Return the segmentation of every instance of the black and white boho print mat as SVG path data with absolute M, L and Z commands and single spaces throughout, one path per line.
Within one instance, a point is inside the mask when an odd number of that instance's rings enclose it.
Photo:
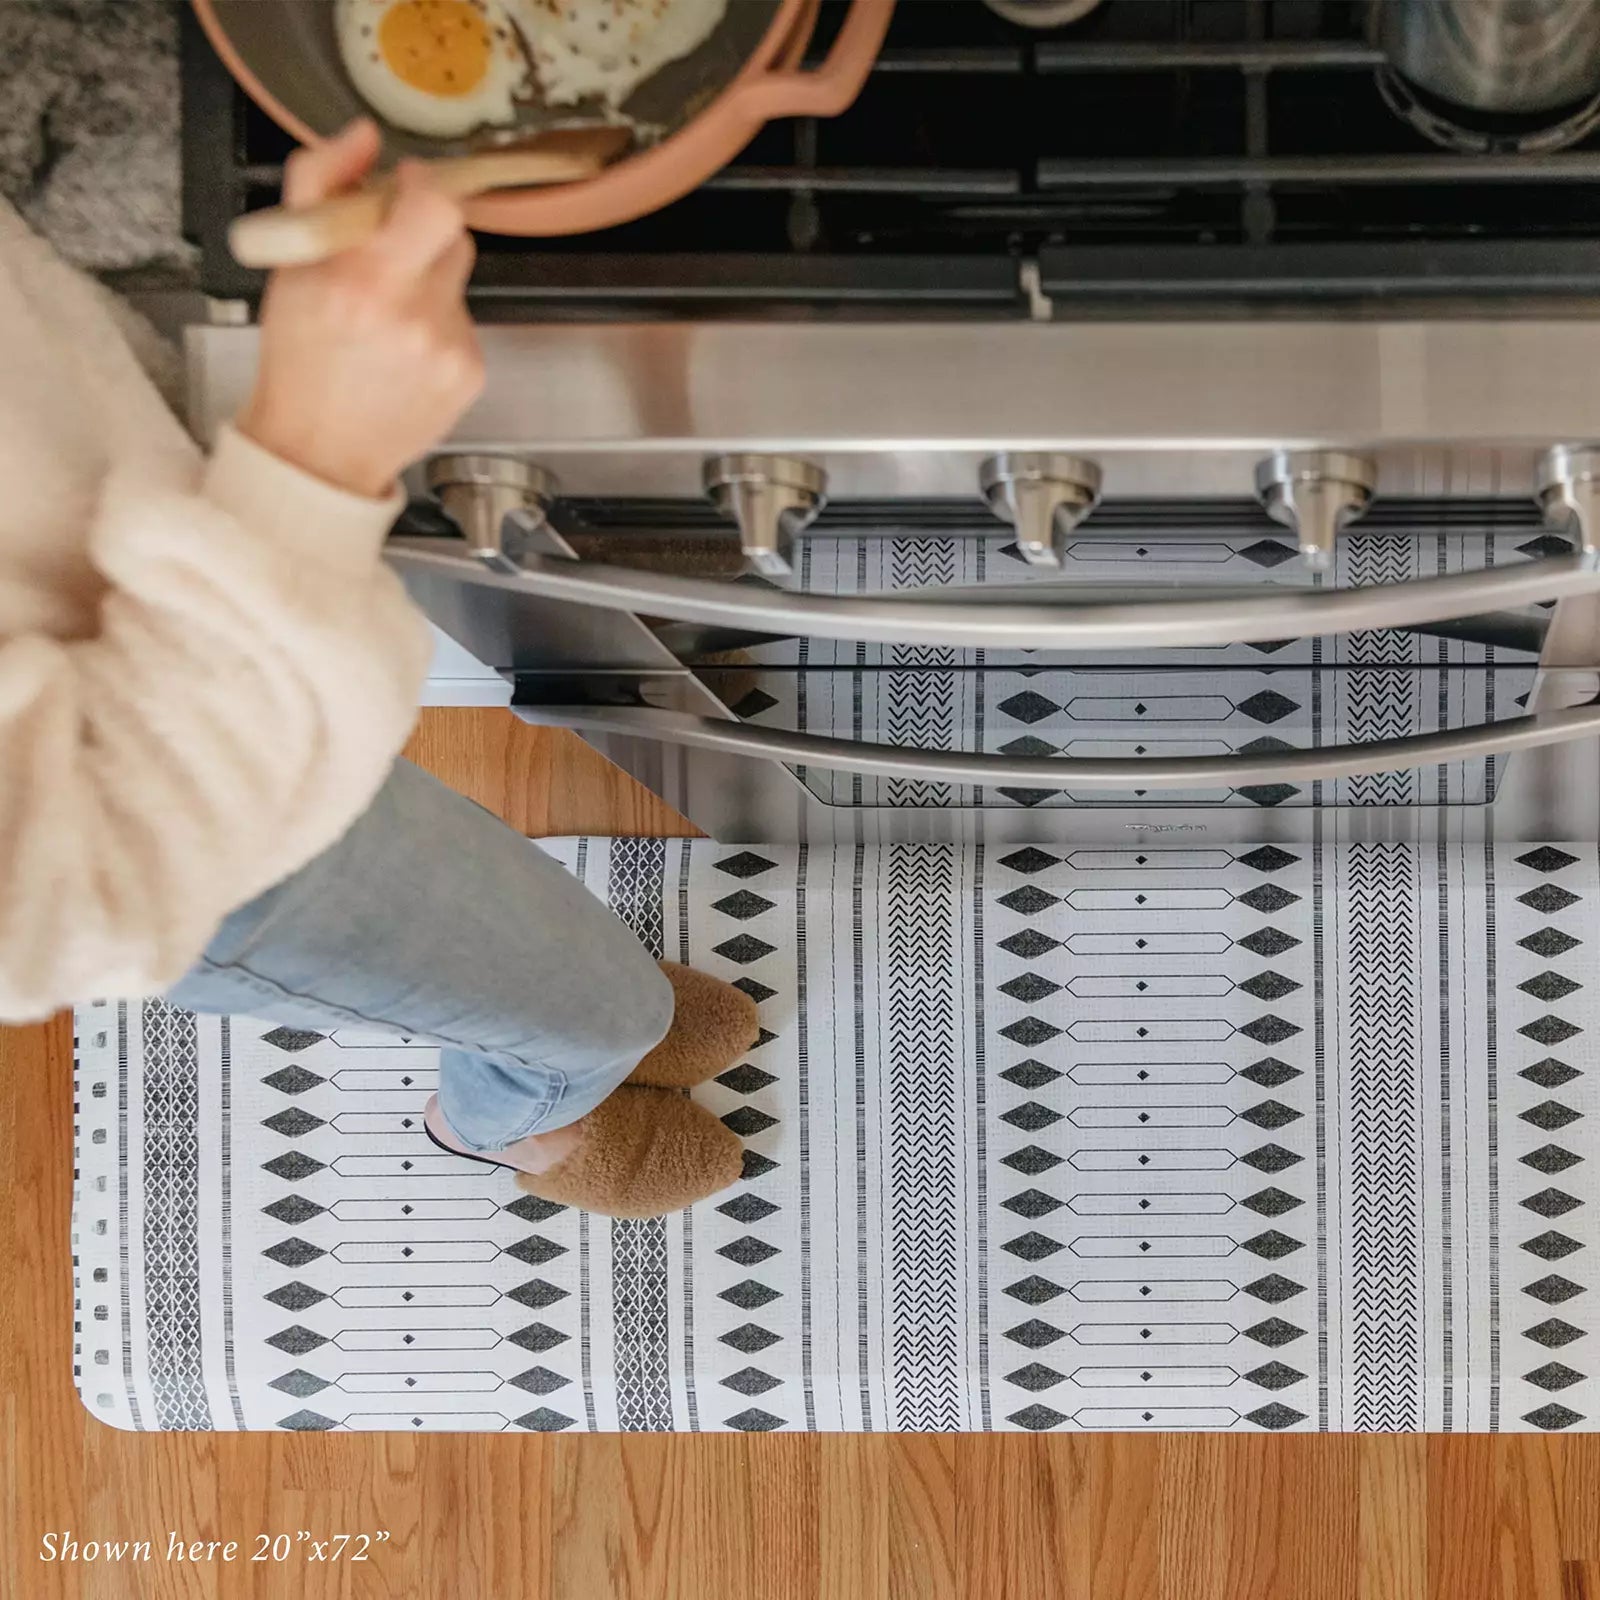
M 508 1178 L 436 1153 L 418 1120 L 437 1073 L 431 1049 L 369 1035 L 297 1033 L 244 1018 L 198 1020 L 159 1004 L 89 1006 L 78 1014 L 77 1375 L 89 1410 L 121 1428 L 496 1430 L 1532 1430 L 1594 1427 L 1600 1418 L 1600 1065 L 1596 1064 L 1600 875 L 1595 846 L 1337 846 L 1240 850 L 891 847 L 834 851 L 597 839 L 548 845 L 659 952 L 735 979 L 761 1003 L 762 1042 L 702 1096 L 748 1143 L 744 1181 L 720 1200 L 663 1221 L 612 1223 L 522 1197 Z

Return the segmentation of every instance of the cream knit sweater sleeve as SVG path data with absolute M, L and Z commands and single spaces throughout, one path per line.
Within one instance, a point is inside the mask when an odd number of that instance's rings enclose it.
M 0 1020 L 29 1020 L 82 997 L 159 993 L 187 971 L 224 915 L 300 866 L 338 837 L 376 793 L 412 722 L 429 655 L 427 631 L 378 553 L 398 504 L 362 500 L 305 476 L 227 429 L 208 463 L 195 458 L 166 474 L 114 463 L 99 492 L 86 551 L 105 590 L 93 636 L 66 640 L 31 631 L 0 638 Z

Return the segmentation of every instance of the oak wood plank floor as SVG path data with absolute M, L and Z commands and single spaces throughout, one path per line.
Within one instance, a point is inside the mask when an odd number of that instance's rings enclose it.
M 72 1390 L 69 1242 L 72 1038 L 68 1021 L 0 1033 L 0 1596 L 7 1600 L 248 1597 L 252 1600 L 604 1600 L 608 1597 L 892 1600 L 1600 1600 L 1600 1437 L 719 1437 L 122 1435 L 87 1419 Z M 411 754 L 527 833 L 690 833 L 693 829 L 569 736 L 534 731 L 493 710 L 427 713 Z M 393 1534 L 365 1566 L 231 1565 L 68 1566 L 37 1561 L 42 1533 L 70 1529 L 85 1538 L 249 1538 L 259 1532 L 380 1526 Z

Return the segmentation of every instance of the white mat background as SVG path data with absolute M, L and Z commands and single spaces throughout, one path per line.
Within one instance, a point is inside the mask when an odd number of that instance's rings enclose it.
M 1597 1218 L 1594 948 L 1600 935 L 1600 867 L 1594 846 L 1348 846 L 1256 851 L 889 848 L 836 851 L 597 839 L 546 844 L 662 953 L 746 983 L 761 1001 L 764 1042 L 700 1099 L 747 1138 L 747 1177 L 726 1198 L 660 1222 L 613 1223 L 531 1201 L 504 1176 L 435 1153 L 417 1120 L 437 1075 L 433 1050 L 372 1035 L 295 1036 L 245 1018 L 195 1020 L 160 1004 L 87 1006 L 78 1014 L 77 1376 L 88 1409 L 119 1428 L 495 1430 L 961 1429 L 1518 1430 L 1594 1427 Z

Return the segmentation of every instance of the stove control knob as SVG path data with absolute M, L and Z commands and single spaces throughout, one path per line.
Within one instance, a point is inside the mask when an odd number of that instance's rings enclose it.
M 1337 538 L 1344 527 L 1361 516 L 1370 503 L 1377 481 L 1377 468 L 1371 458 L 1342 451 L 1320 450 L 1296 452 L 1277 451 L 1256 466 L 1255 491 L 1270 517 L 1296 532 L 1300 554 L 1312 571 L 1327 571 L 1332 568 Z
M 477 453 L 436 455 L 427 465 L 426 482 L 448 516 L 458 525 L 472 555 L 486 566 L 501 572 L 516 572 L 520 552 L 529 549 L 570 557 L 575 553 L 548 521 L 548 509 L 556 494 L 556 481 L 549 472 L 517 456 Z
M 736 453 L 710 458 L 703 464 L 703 487 L 719 511 L 735 520 L 749 568 L 766 577 L 783 577 L 792 574 L 792 547 L 795 536 L 811 522 L 826 502 L 827 476 L 822 469 L 804 459 L 779 455 Z
M 1056 452 L 1008 452 L 988 458 L 980 466 L 980 488 L 993 514 L 1015 526 L 1018 549 L 1027 562 L 1041 567 L 1061 568 L 1067 539 L 1100 500 L 1101 470 L 1093 460 Z
M 1574 539 L 1578 552 L 1590 566 L 1600 565 L 1600 447 L 1559 445 L 1546 452 L 1535 468 L 1535 496 L 1550 526 Z

